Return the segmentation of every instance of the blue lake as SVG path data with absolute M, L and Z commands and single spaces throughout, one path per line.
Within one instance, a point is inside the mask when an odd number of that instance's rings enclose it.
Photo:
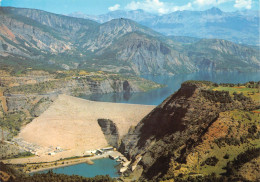
M 75 165 L 58 168 L 53 169 L 53 171 L 54 173 L 71 175 L 79 175 L 85 177 L 94 177 L 97 175 L 108 175 L 111 177 L 119 177 L 118 171 L 116 168 L 116 167 L 119 163 L 114 160 L 112 160 L 108 158 L 103 158 L 105 159 L 100 159 L 92 161 L 95 163 L 92 165 L 90 165 L 86 163 L 77 164 Z M 50 170 L 45 170 L 47 171 L 41 171 L 37 173 L 46 173 Z
M 143 75 L 142 77 L 156 82 L 162 84 L 167 85 L 167 87 L 162 88 L 143 93 L 135 93 L 125 94 L 121 93 L 101 94 L 93 94 L 80 97 L 82 98 L 94 101 L 110 102 L 119 103 L 143 104 L 148 105 L 158 105 L 169 96 L 180 88 L 182 82 L 189 80 L 205 80 L 214 82 L 219 83 L 244 83 L 250 81 L 260 81 L 260 72 L 247 73 L 235 72 L 212 72 L 214 73 L 206 72 L 198 72 L 190 74 L 180 74 L 172 76 L 165 76 L 159 75 L 161 76 Z

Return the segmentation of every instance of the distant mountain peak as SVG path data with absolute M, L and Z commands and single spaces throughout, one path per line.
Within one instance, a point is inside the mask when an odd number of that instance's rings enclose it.
M 115 23 L 129 23 L 138 24 L 132 20 L 125 18 L 115 18 L 117 19 L 113 19 L 105 23 L 105 24 L 108 23 L 106 24 Z
M 216 7 L 213 7 L 205 11 L 212 14 L 221 14 L 224 12 L 220 11 L 222 10 Z
M 146 12 L 142 9 L 135 9 L 137 10 L 133 10 L 130 12 Z
M 112 14 L 125 13 L 125 11 L 123 10 L 114 10 L 116 11 L 111 11 L 108 13 L 106 14 Z

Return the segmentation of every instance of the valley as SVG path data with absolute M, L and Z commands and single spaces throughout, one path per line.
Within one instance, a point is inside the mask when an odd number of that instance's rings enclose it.
M 248 11 L 224 12 L 215 7 L 204 11 L 177 11 L 170 14 L 158 15 L 149 14 L 141 10 L 129 11 L 113 11 L 106 15 L 84 16 L 79 14 L 68 16 L 35 9 L 0 6 L 0 122 L 1 132 L 0 155 L 0 181 L 32 181 L 45 178 L 56 182 L 61 179 L 81 181 L 227 181 L 260 181 L 259 137 L 260 91 L 259 72 L 260 66 L 259 41 L 257 41 L 259 15 Z M 84 170 L 98 170 L 97 166 L 105 167 L 108 160 L 109 165 L 103 174 Z M 92 160 L 96 160 L 98 165 L 94 166 Z M 71 173 L 74 169 L 82 173 Z M 105 176 L 107 170 L 112 177 Z M 60 175 L 52 171 L 61 171 Z M 39 171 L 43 173 L 28 174 Z
M 22 146 L 22 143 L 31 143 L 31 151 L 35 156 L 23 158 L 3 160 L 20 170 L 39 170 L 48 167 L 57 167 L 87 161 L 92 158 L 86 157 L 86 152 L 111 145 L 115 147 L 128 158 L 129 162 L 121 178 L 124 181 L 151 179 L 158 179 L 165 181 L 170 179 L 185 180 L 194 180 L 199 176 L 209 180 L 226 179 L 230 180 L 236 177 L 241 180 L 255 181 L 259 178 L 258 174 L 259 156 L 259 111 L 260 97 L 259 82 L 250 82 L 243 84 L 220 84 L 204 81 L 188 81 L 183 83 L 180 89 L 156 107 L 152 106 L 95 102 L 64 95 L 60 95 L 46 111 L 23 128 L 17 137 L 11 141 Z M 244 168 L 247 168 L 247 173 L 243 173 Z M 64 159 L 64 163 L 59 160 Z M 28 164 L 22 167 L 24 163 Z M 56 153 L 51 155 L 48 153 Z

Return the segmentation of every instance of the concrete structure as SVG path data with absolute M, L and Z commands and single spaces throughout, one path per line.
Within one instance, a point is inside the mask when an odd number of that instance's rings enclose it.
M 120 169 L 120 173 L 124 173 L 128 168 L 126 167 L 124 167 Z
M 103 151 L 98 149 L 98 151 L 97 149 L 95 154 L 98 155 L 102 155 L 104 152 Z
M 105 153 L 109 151 L 114 151 L 114 148 L 112 147 L 109 147 L 105 148 L 100 149 Z

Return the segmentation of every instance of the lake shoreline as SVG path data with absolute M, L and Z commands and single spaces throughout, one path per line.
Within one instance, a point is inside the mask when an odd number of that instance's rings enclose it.
M 189 80 L 201 80 L 210 81 L 216 83 L 233 83 L 235 84 L 240 83 L 242 84 L 251 81 L 259 81 L 259 72 L 253 72 L 249 73 L 245 72 L 237 72 L 217 71 L 213 72 L 205 71 L 199 71 L 192 73 L 186 74 L 164 75 L 150 75 L 152 74 L 145 75 L 141 75 L 141 77 L 146 79 L 166 86 L 167 87 L 160 88 L 153 90 L 148 91 L 150 92 L 140 92 L 132 93 L 126 96 L 122 93 L 114 93 L 98 94 L 82 95 L 79 97 L 88 100 L 98 101 L 102 102 L 123 103 L 131 104 L 154 105 L 158 105 L 162 103 L 166 98 L 175 92 L 180 88 L 182 83 Z
M 31 174 L 43 171 L 50 170 L 54 169 L 59 168 L 70 166 L 77 165 L 77 164 L 86 163 L 90 165 L 95 165 L 94 161 L 100 159 L 109 158 L 109 155 L 115 154 L 123 156 L 122 154 L 116 151 L 112 151 L 101 155 L 97 155 L 90 157 L 85 157 L 73 159 L 71 159 L 59 161 L 50 162 L 49 164 L 52 164 L 57 163 L 57 165 L 48 167 L 44 167 L 37 169 L 32 170 L 28 172 L 27 170 L 26 173 Z M 71 162 L 69 163 L 65 164 L 67 163 L 65 162 Z M 40 164 L 36 164 L 34 165 L 38 165 Z
M 58 160 L 46 162 L 35 162 L 29 163 L 22 161 L 24 162 L 19 163 L 15 162 L 15 163 L 5 161 L 1 161 L 8 165 L 14 165 L 16 169 L 21 170 L 22 170 L 26 173 L 31 175 L 32 174 L 43 171 L 49 170 L 66 167 L 76 165 L 83 163 L 86 163 L 90 165 L 95 165 L 95 160 L 104 159 L 108 159 L 110 155 L 119 156 L 123 157 L 123 156 L 120 152 L 116 151 L 109 151 L 101 155 L 96 155 L 88 157 L 78 156 L 74 156 L 77 158 L 67 159 Z M 19 158 L 22 159 L 24 158 Z
M 31 175 L 32 174 L 43 171 L 50 170 L 54 169 L 59 168 L 70 166 L 71 166 L 83 163 L 87 163 L 90 165 L 93 165 L 88 163 L 88 161 L 86 160 L 84 161 L 73 162 L 69 164 L 60 164 L 56 166 L 48 167 L 44 167 L 39 169 L 33 170 L 29 172 L 25 172 Z M 68 161 L 63 161 L 66 162 Z

